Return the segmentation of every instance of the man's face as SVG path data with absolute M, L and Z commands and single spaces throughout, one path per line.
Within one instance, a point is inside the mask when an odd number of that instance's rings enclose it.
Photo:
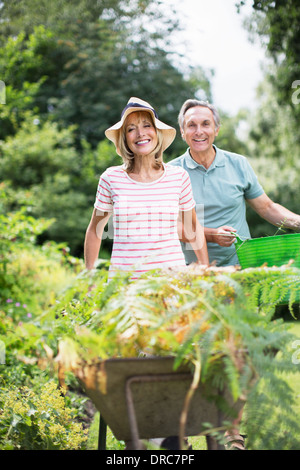
M 196 106 L 187 110 L 184 117 L 184 125 L 182 130 L 181 128 L 182 136 L 190 148 L 192 153 L 202 154 L 210 150 L 215 138 L 218 134 L 219 129 L 215 125 L 212 111 L 208 107 Z

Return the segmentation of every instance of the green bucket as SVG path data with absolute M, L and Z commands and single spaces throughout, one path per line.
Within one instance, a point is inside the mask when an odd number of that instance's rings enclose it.
M 294 260 L 293 267 L 300 268 L 300 233 L 294 233 L 282 235 L 242 240 L 237 234 L 236 237 L 236 251 L 242 270 L 251 267 L 259 267 L 266 264 L 268 267 L 277 266 L 281 266 L 289 263 L 290 260 Z

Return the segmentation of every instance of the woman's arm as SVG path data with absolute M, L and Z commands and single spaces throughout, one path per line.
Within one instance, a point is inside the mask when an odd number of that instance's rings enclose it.
M 84 255 L 85 265 L 88 270 L 93 269 L 96 261 L 98 257 L 101 244 L 102 237 L 104 229 L 112 213 L 110 212 L 102 212 L 94 208 L 90 222 L 87 229 L 85 238 L 84 247 Z
M 194 209 L 187 211 L 180 211 L 178 224 L 180 233 L 179 234 L 180 240 L 186 242 L 190 243 L 194 251 L 197 258 L 198 262 L 205 265 L 209 265 L 209 260 L 207 248 L 206 240 L 204 232 L 204 228 L 199 224 L 196 213 Z

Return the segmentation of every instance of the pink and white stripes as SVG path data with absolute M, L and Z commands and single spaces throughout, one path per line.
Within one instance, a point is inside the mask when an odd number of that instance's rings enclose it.
M 102 212 L 113 212 L 114 237 L 111 261 L 111 270 L 123 270 L 135 272 L 134 278 L 147 271 L 164 267 L 185 266 L 185 262 L 177 232 L 177 222 L 179 211 L 187 211 L 192 209 L 195 205 L 188 173 L 182 168 L 164 164 L 164 173 L 160 178 L 150 183 L 141 183 L 132 179 L 121 166 L 108 168 L 102 175 L 99 181 L 95 203 L 95 208 Z

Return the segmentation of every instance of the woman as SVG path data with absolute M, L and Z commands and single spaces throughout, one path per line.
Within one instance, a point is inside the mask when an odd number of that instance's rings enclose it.
M 93 213 L 86 234 L 84 251 L 86 269 L 92 269 L 97 259 L 104 228 L 113 213 L 114 237 L 110 271 L 125 270 L 133 273 L 132 279 L 136 279 L 142 274 L 150 270 L 171 267 L 186 266 L 177 231 L 177 224 L 183 227 L 184 237 L 189 240 L 200 263 L 208 264 L 207 248 L 203 230 L 195 216 L 194 203 L 189 177 L 186 171 L 181 168 L 163 164 L 163 151 L 174 141 L 176 130 L 159 120 L 155 111 L 150 104 L 137 98 L 131 98 L 122 112 L 120 121 L 105 132 L 106 137 L 115 144 L 116 150 L 123 160 L 123 165 L 108 168 L 100 178 Z

